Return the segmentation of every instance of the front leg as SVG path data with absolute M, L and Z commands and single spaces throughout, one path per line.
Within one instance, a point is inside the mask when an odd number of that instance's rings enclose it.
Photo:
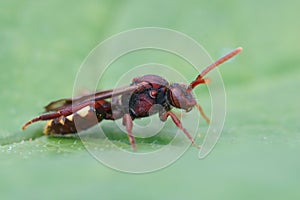
M 200 147 L 197 145 L 192 137 L 184 127 L 183 127 L 181 122 L 175 114 L 170 111 L 168 111 L 166 112 L 160 113 L 159 118 L 160 116 L 161 121 L 166 121 L 169 116 L 170 116 L 176 126 L 181 130 L 182 130 L 192 143 L 192 144 L 198 148 Z

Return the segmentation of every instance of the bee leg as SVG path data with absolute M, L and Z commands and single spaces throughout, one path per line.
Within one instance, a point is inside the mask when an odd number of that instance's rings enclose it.
M 57 112 L 56 113 L 52 113 L 41 115 L 29 121 L 24 125 L 22 126 L 22 130 L 25 130 L 28 125 L 29 127 L 29 125 L 38 121 L 48 120 L 60 117 L 61 115 L 62 117 L 61 113 Z
M 210 118 L 205 115 L 207 114 L 205 114 L 203 109 L 202 108 L 199 104 L 196 104 L 196 107 L 201 115 L 206 121 L 209 125 L 210 121 Z
M 170 116 L 176 126 L 185 133 L 185 134 L 195 147 L 199 148 L 199 146 L 197 145 L 192 137 L 184 127 L 183 127 L 181 122 L 175 114 L 170 111 L 166 112 L 160 114 L 160 118 L 162 121 L 166 121 L 169 116 Z
M 123 124 L 126 128 L 129 140 L 132 146 L 132 148 L 135 152 L 136 149 L 136 146 L 134 137 L 132 133 L 133 122 L 131 117 L 130 114 L 124 114 L 123 119 Z
M 57 118 L 63 116 L 67 116 L 87 106 L 94 106 L 95 103 L 93 102 L 86 102 L 84 103 L 72 106 L 67 107 L 63 109 L 56 111 L 58 112 L 44 114 L 37 117 L 29 121 L 24 125 L 22 126 L 22 130 L 24 130 L 31 124 L 39 121 L 43 121 Z

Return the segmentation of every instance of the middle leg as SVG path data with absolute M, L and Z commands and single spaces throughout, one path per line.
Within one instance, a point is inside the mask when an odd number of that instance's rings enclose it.
M 134 151 L 136 150 L 136 146 L 134 137 L 132 133 L 133 122 L 131 117 L 130 114 L 124 114 L 123 119 L 123 124 L 126 128 L 129 140 L 131 144 Z

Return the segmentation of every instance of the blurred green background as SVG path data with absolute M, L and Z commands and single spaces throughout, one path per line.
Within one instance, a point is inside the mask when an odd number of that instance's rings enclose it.
M 299 17 L 299 1 L 294 0 L 278 1 L 265 0 L 257 1 L 239 1 L 235 0 L 217 1 L 135 1 L 36 1 L 32 0 L 18 1 L 8 1 L 0 0 L 0 7 L 0 145 L 0 199 L 92 199 L 216 199 L 299 199 L 300 172 L 299 101 L 300 72 Z M 178 30 L 190 36 L 203 45 L 215 60 L 227 50 L 241 45 L 244 49 L 243 53 L 234 61 L 220 69 L 225 83 L 227 95 L 227 116 L 225 126 L 219 142 L 211 154 L 203 160 L 197 160 L 197 149 L 192 148 L 170 167 L 149 174 L 135 175 L 117 172 L 100 164 L 87 153 L 78 139 L 69 139 L 49 138 L 41 135 L 42 123 L 31 128 L 22 133 L 19 128 L 25 121 L 41 112 L 44 105 L 54 99 L 71 96 L 76 73 L 83 60 L 98 43 L 114 34 L 133 28 L 147 26 L 157 26 Z

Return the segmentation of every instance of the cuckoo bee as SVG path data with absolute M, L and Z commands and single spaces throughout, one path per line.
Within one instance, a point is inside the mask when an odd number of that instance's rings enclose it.
M 184 110 L 188 112 L 195 107 L 199 110 L 201 116 L 209 123 L 210 119 L 205 114 L 202 108 L 196 101 L 192 91 L 197 85 L 209 83 L 205 75 L 218 66 L 242 51 L 241 47 L 229 53 L 207 67 L 189 84 L 177 83 L 170 83 L 165 79 L 157 75 L 146 75 L 134 78 L 129 86 L 120 88 L 96 92 L 92 94 L 71 98 L 61 99 L 50 103 L 45 107 L 46 113 L 34 118 L 26 123 L 22 128 L 23 130 L 31 124 L 40 121 L 48 121 L 44 130 L 44 134 L 64 134 L 75 133 L 89 128 L 104 120 L 113 120 L 122 119 L 127 132 L 128 137 L 133 149 L 137 148 L 132 131 L 133 120 L 137 118 L 143 118 L 157 113 L 161 121 L 166 121 L 169 116 L 174 123 L 189 139 L 193 145 L 196 145 L 194 140 L 187 130 L 183 126 L 180 120 L 172 111 L 173 107 Z M 152 107 L 159 104 L 159 109 L 149 112 Z

